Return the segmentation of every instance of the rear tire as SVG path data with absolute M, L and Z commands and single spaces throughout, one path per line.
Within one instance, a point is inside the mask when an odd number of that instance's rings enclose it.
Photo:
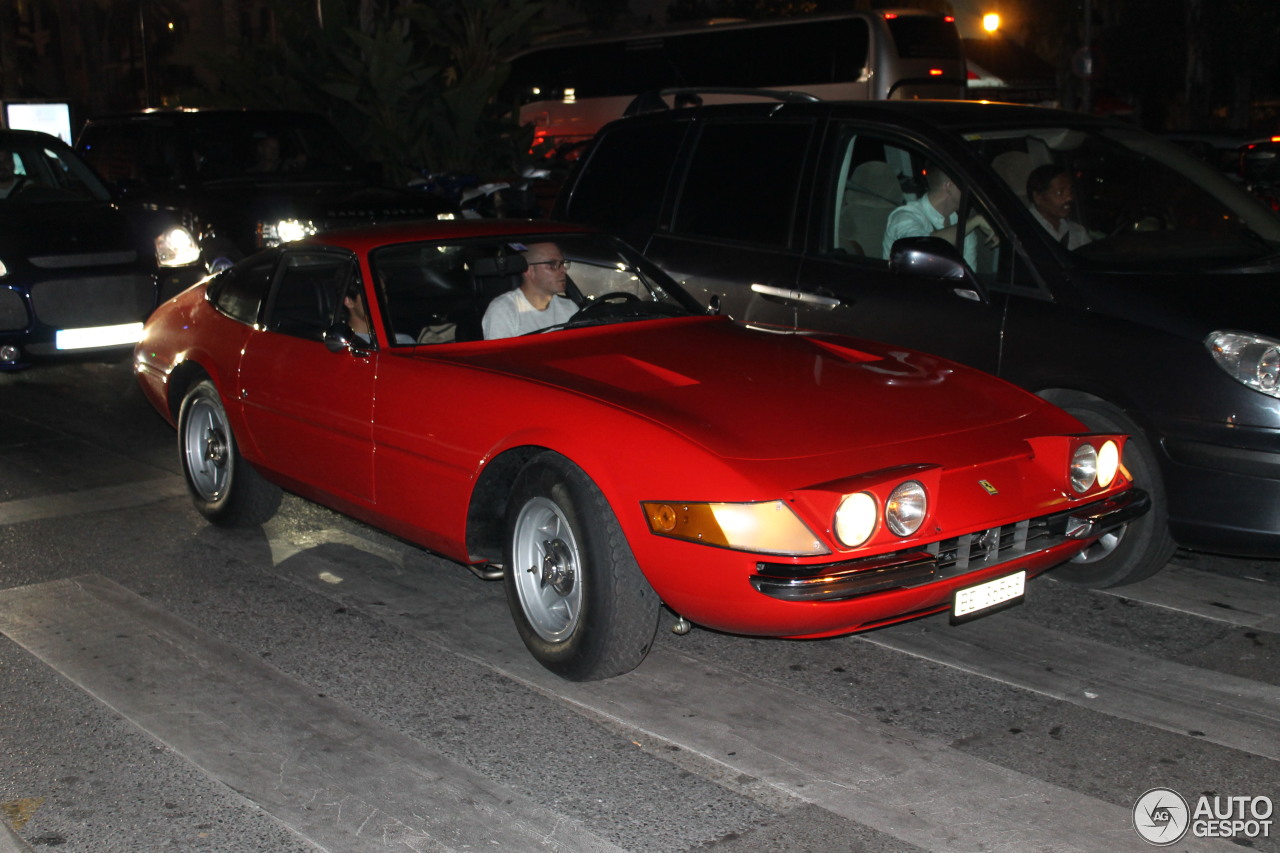
M 1166 565 L 1177 547 L 1169 532 L 1167 502 L 1161 474 L 1150 445 L 1140 427 L 1116 407 L 1100 401 L 1080 401 L 1059 404 L 1093 431 L 1128 434 L 1123 460 L 1137 487 L 1146 491 L 1151 499 L 1151 508 L 1143 517 L 1103 536 L 1070 561 L 1054 569 L 1050 576 L 1069 583 L 1092 588 L 1108 588 L 1137 582 L 1155 574 Z
M 639 568 L 608 501 L 588 476 L 568 459 L 554 452 L 544 452 L 528 462 L 515 481 L 506 517 L 504 588 L 518 632 L 534 658 L 549 670 L 571 681 L 603 680 L 632 670 L 646 657 L 655 636 L 661 602 Z
M 179 449 L 186 481 L 194 506 L 210 522 L 223 527 L 247 527 L 262 524 L 274 516 L 282 500 L 282 489 L 265 480 L 241 455 L 216 388 L 210 380 L 203 380 L 192 386 L 182 401 L 178 424 Z

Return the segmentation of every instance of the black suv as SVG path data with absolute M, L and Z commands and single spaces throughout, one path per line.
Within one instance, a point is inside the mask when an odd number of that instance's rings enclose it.
M 143 112 L 102 116 L 87 121 L 77 141 L 77 151 L 113 187 L 123 204 L 172 211 L 198 238 L 207 270 L 214 272 L 255 251 L 336 227 L 411 219 L 433 219 L 453 212 L 450 203 L 427 193 L 379 185 L 377 169 L 366 162 L 322 116 L 297 110 L 151 110 Z
M 1070 410 L 1091 429 L 1130 433 L 1125 463 L 1153 497 L 1153 512 L 1075 562 L 1055 571 L 1059 577 L 1102 587 L 1132 582 L 1156 572 L 1175 545 L 1237 555 L 1280 557 L 1280 319 L 1273 290 L 1280 281 L 1280 218 L 1220 174 L 1183 151 L 1131 127 L 1068 112 L 991 103 L 903 101 L 847 103 L 761 103 L 676 109 L 624 118 L 603 129 L 558 198 L 553 216 L 612 229 L 625 237 L 710 304 L 746 323 L 841 332 L 936 352 L 998 374 Z M 1031 170 L 1048 164 L 1066 171 L 1073 198 L 1069 218 L 1084 244 L 1068 250 L 1033 213 L 1027 198 Z M 951 243 L 936 235 L 905 240 L 889 215 L 906 204 L 922 205 L 931 171 L 952 178 Z M 850 399 L 849 417 L 863 417 Z M 989 227 L 969 230 L 981 217 Z

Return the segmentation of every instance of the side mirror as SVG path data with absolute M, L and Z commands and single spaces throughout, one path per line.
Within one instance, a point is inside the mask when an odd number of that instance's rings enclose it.
M 962 298 L 985 303 L 989 301 L 984 286 L 976 277 L 956 247 L 946 240 L 936 237 L 911 237 L 897 240 L 892 244 L 889 262 L 890 271 L 896 274 L 926 277 L 956 283 L 953 293 Z
M 367 357 L 369 353 L 369 342 L 356 335 L 346 323 L 336 323 L 326 330 L 323 337 L 323 341 L 326 347 L 330 352 L 339 353 L 345 350 L 357 357 Z

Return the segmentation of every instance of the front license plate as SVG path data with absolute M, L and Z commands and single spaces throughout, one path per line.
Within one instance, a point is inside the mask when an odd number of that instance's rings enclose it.
M 954 597 L 952 612 L 953 618 L 961 618 L 979 613 L 1000 605 L 1020 598 L 1024 595 L 1026 575 L 1025 570 L 998 578 L 975 586 L 957 590 Z

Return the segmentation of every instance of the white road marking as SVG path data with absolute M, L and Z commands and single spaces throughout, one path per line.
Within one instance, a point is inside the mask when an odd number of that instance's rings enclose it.
M 1280 587 L 1263 581 L 1239 577 L 1229 577 L 1170 563 L 1153 577 L 1135 584 L 1101 591 L 1105 593 L 1195 615 L 1203 618 L 1271 632 L 1280 633 Z
M 320 848 L 348 852 L 475 850 L 477 839 L 493 850 L 621 853 L 619 848 L 583 829 L 577 822 L 545 808 L 332 700 L 324 699 L 258 659 L 188 624 L 103 577 L 93 575 L 0 591 L 0 631 L 80 687 Z
M 935 741 L 847 712 L 815 698 L 664 649 L 655 649 L 636 671 L 606 682 L 567 683 L 536 664 L 520 643 L 500 594 L 442 614 L 433 599 L 386 576 L 354 572 L 338 587 L 319 580 L 317 569 L 298 559 L 286 569 L 311 587 L 363 603 L 380 602 L 379 617 L 442 647 L 597 716 L 640 733 L 642 737 L 691 751 L 735 773 L 748 774 L 787 794 L 927 850 L 999 853 L 1088 853 L 1150 850 L 1133 830 L 1130 811 L 970 756 Z M 1189 851 L 1235 849 L 1225 843 L 1187 838 L 1177 849 Z
M 957 627 L 921 621 L 903 624 L 861 635 L 862 640 L 1122 718 L 1197 738 L 1280 761 L 1280 687 L 1186 665 L 1048 629 L 1026 621 L 994 616 Z
M 120 485 L 0 502 L 0 525 L 4 525 L 141 506 L 187 494 L 184 477 L 170 475 L 163 478 L 125 483 Z

